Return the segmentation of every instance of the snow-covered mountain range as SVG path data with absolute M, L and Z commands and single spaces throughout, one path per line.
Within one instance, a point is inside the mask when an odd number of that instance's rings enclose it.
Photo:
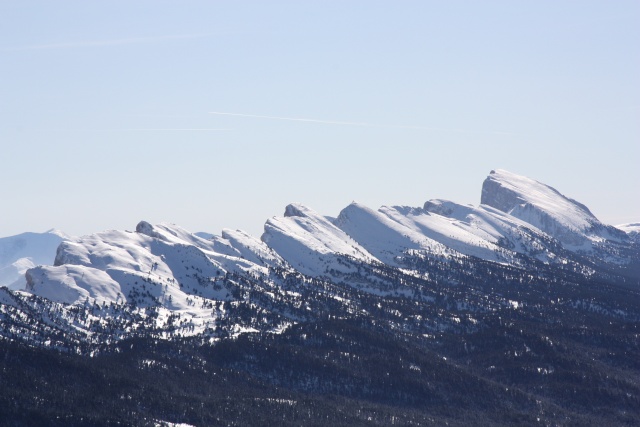
M 421 207 L 383 206 L 375 210 L 354 201 L 335 216 L 326 216 L 298 203 L 287 205 L 283 216 L 267 219 L 260 239 L 238 230 L 194 234 L 175 225 L 139 222 L 133 231 L 112 230 L 74 238 L 55 231 L 0 239 L 1 278 L 0 299 L 0 418 L 12 425 L 287 425 L 314 423 L 337 425 L 636 425 L 640 415 L 640 376 L 638 330 L 640 323 L 640 227 L 637 223 L 614 227 L 601 223 L 584 205 L 539 182 L 501 170 L 492 171 L 482 185 L 481 204 L 476 207 L 439 199 L 426 201 Z
M 223 230 L 221 234 L 192 233 L 175 225 L 140 222 L 134 231 L 108 231 L 81 237 L 68 237 L 56 231 L 0 239 L 1 283 L 18 292 L 6 294 L 3 303 L 15 307 L 30 294 L 59 305 L 62 312 L 72 307 L 101 307 L 88 323 L 93 325 L 118 316 L 118 308 L 132 310 L 146 317 L 153 310 L 153 327 L 190 335 L 218 331 L 225 324 L 225 333 L 238 333 L 262 329 L 276 332 L 338 302 L 342 311 L 356 310 L 354 301 L 326 288 L 331 286 L 377 296 L 395 296 L 418 298 L 411 280 L 429 280 L 433 283 L 455 283 L 454 279 L 423 266 L 425 262 L 462 265 L 471 262 L 486 262 L 520 269 L 522 276 L 531 275 L 528 271 L 540 265 L 580 274 L 587 278 L 600 277 L 636 285 L 640 276 L 640 243 L 637 223 L 618 228 L 601 223 L 584 205 L 565 196 L 550 186 L 503 170 L 492 171 L 482 185 L 481 204 L 475 207 L 444 200 L 429 200 L 422 207 L 384 206 L 374 210 L 354 201 L 334 219 L 295 202 L 285 208 L 284 216 L 268 219 L 260 239 L 238 230 Z M 268 322 L 228 322 L 229 313 L 243 306 L 272 319 Z M 313 300 L 304 299 L 300 286 L 315 280 L 324 284 L 304 291 L 313 293 Z M 92 331 L 86 324 L 72 326 L 89 337 Z

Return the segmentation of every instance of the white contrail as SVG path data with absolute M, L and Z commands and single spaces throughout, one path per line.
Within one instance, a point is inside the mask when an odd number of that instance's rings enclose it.
M 451 129 L 432 127 L 409 125 L 373 124 L 375 123 L 360 122 L 338 121 L 303 118 L 298 118 L 274 116 L 236 113 L 222 112 L 209 112 L 209 114 L 254 118 L 302 122 L 336 125 L 356 126 L 382 128 L 411 129 L 422 130 L 451 132 L 468 133 L 485 133 L 498 134 L 513 135 L 513 133 L 497 131 L 472 131 L 457 129 Z
M 429 128 L 418 126 L 385 125 L 362 122 L 337 121 L 303 118 L 284 117 L 261 115 L 220 112 L 209 112 L 209 114 L 235 116 L 241 117 L 256 118 L 276 120 L 294 121 L 301 122 L 306 122 L 324 124 L 326 124 L 356 126 L 371 127 L 392 127 L 401 128 L 424 129 L 439 130 L 435 128 Z
M 258 115 L 250 114 L 230 113 L 226 112 L 209 112 L 209 114 L 235 116 L 242 117 L 257 118 L 277 120 L 308 122 L 326 124 L 344 125 L 359 126 L 369 126 L 373 127 L 378 125 L 360 122 L 355 122 L 333 121 L 315 119 L 301 118 L 282 117 L 274 116 Z
M 59 49 L 112 46 L 150 43 L 169 40 L 191 39 L 205 37 L 212 34 L 184 34 L 182 35 L 172 35 L 148 37 L 129 38 L 108 40 L 100 40 L 60 43 L 42 44 L 34 45 L 7 47 L 0 47 L 0 51 L 17 51 L 36 50 Z

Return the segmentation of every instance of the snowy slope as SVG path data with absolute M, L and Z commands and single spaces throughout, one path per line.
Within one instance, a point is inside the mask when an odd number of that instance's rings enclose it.
M 0 238 L 0 286 L 6 286 L 12 289 L 23 289 L 25 283 L 24 278 L 24 274 L 28 269 L 41 264 L 49 265 L 53 263 L 58 245 L 68 236 L 57 230 L 51 230 L 44 233 L 24 233 L 10 237 Z
M 342 269 L 341 265 L 337 260 L 342 254 L 365 262 L 374 261 L 375 257 L 343 231 L 330 222 L 327 218 L 300 204 L 291 204 L 286 207 L 284 217 L 273 217 L 266 222 L 261 240 L 274 250 L 295 269 L 305 274 L 316 276 L 326 275 L 330 269 Z
M 335 221 L 336 225 L 379 259 L 387 264 L 396 265 L 398 257 L 408 250 L 440 255 L 467 255 L 498 262 L 513 262 L 516 253 L 525 254 L 546 262 L 555 258 L 558 246 L 553 244 L 548 237 L 528 224 L 509 215 L 486 206 L 477 207 L 460 205 L 453 202 L 441 200 L 430 200 L 421 208 L 398 206 L 384 206 L 375 211 L 358 203 L 353 203 L 342 211 Z
M 394 209 L 383 207 L 379 211 L 375 211 L 357 202 L 354 202 L 340 212 L 339 216 L 334 220 L 334 224 L 382 262 L 392 265 L 397 265 L 396 258 L 400 256 L 407 250 L 422 250 L 440 254 L 448 253 L 447 247 L 428 237 L 417 228 L 395 218 L 387 213 L 387 209 Z
M 83 302 L 88 298 L 94 300 L 98 303 L 119 301 L 123 299 L 122 287 L 103 270 L 79 265 L 67 265 L 63 266 L 39 266 L 29 269 L 26 273 L 27 291 L 55 302 L 66 304 L 72 304 Z
M 513 261 L 514 253 L 531 255 L 543 261 L 548 261 L 554 257 L 549 244 L 542 233 L 520 220 L 490 208 L 481 206 L 475 207 L 442 200 L 431 200 L 426 202 L 422 210 L 418 209 L 397 208 L 383 208 L 385 213 L 396 220 L 403 222 L 442 244 L 463 254 L 492 261 L 505 262 Z
M 271 248 L 259 239 L 241 230 L 222 229 L 221 238 L 224 239 L 237 251 L 239 257 L 245 259 L 258 265 L 273 266 L 284 266 L 286 261 Z

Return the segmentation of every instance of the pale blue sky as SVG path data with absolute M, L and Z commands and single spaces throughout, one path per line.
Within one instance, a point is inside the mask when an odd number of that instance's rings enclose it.
M 0 236 L 57 227 L 71 234 L 84 234 L 112 228 L 133 229 L 139 220 L 173 222 L 193 231 L 219 232 L 222 227 L 241 228 L 259 236 L 266 218 L 282 214 L 287 203 L 299 201 L 325 214 L 335 215 L 354 199 L 376 208 L 383 204 L 421 205 L 430 198 L 445 198 L 462 203 L 479 203 L 482 181 L 492 168 L 502 168 L 537 179 L 586 204 L 603 221 L 614 224 L 640 220 L 640 1 L 131 1 L 5 1 L 0 1 L 0 183 L 2 205 Z M 315 121 L 282 120 L 257 116 L 310 119 Z

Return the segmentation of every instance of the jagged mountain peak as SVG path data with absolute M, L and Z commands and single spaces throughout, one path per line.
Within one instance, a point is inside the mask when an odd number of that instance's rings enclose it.
M 289 204 L 285 208 L 284 217 L 300 217 L 317 216 L 316 212 L 304 205 L 298 202 Z
M 595 222 L 599 222 L 585 205 L 565 196 L 552 187 L 527 177 L 501 169 L 491 171 L 483 184 L 481 199 L 481 204 L 485 204 L 507 213 L 518 212 L 518 208 L 528 204 L 555 215 L 560 219 L 564 220 L 565 224 L 577 227 L 582 230 L 589 228 Z
M 579 246 L 589 245 L 593 241 L 599 241 L 609 238 L 625 238 L 612 227 L 607 227 L 596 218 L 585 205 L 565 196 L 552 187 L 527 177 L 523 176 L 501 169 L 492 170 L 482 185 L 481 203 L 511 215 L 528 223 L 561 241 L 564 245 Z

